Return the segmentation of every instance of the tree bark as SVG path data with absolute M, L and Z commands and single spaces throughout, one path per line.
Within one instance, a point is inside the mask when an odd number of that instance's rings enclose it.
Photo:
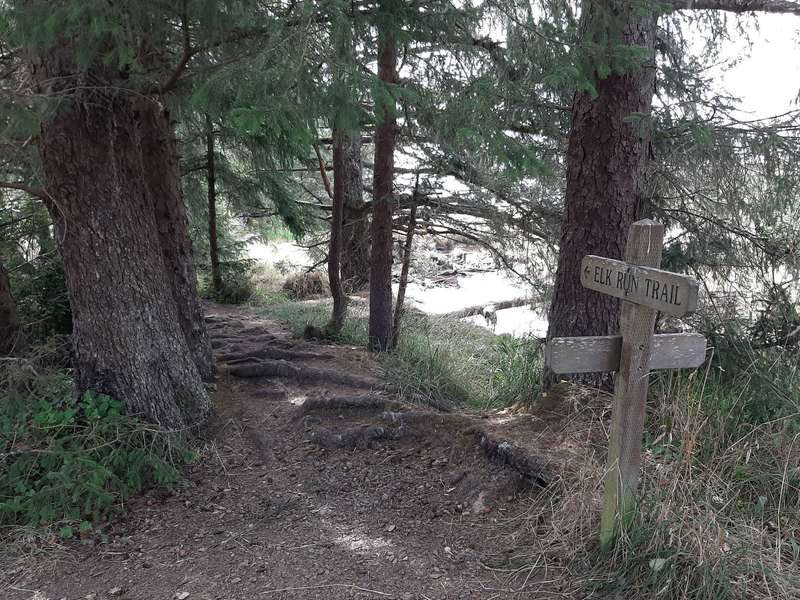
M 187 295 L 192 286 L 191 251 L 183 236 L 186 224 L 180 196 L 172 135 L 160 106 L 126 92 L 110 66 L 94 65 L 79 71 L 74 50 L 64 41 L 35 59 L 31 67 L 41 95 L 59 97 L 59 107 L 42 122 L 39 146 L 49 194 L 54 200 L 51 209 L 63 262 L 72 311 L 76 377 L 79 394 L 89 390 L 110 395 L 124 402 L 126 410 L 171 430 L 202 426 L 211 407 L 198 368 L 198 356 L 190 346 L 184 323 L 196 306 Z M 76 80 L 93 82 L 91 87 L 74 85 Z M 200 337 L 205 329 L 192 329 Z M 168 222 L 159 228 L 159 218 Z
M 19 325 L 17 317 L 15 301 L 11 292 L 10 284 L 7 272 L 0 261 L 0 355 L 7 355 L 12 353 L 16 348 L 19 337 Z
M 373 351 L 383 351 L 388 349 L 391 338 L 392 314 L 392 295 L 391 282 L 393 234 L 392 230 L 394 155 L 397 129 L 394 98 L 389 87 L 397 82 L 397 48 L 395 36 L 391 30 L 389 0 L 382 0 L 379 4 L 379 13 L 384 13 L 379 21 L 378 34 L 378 75 L 384 86 L 375 99 L 376 122 L 371 238 L 370 281 L 369 348 Z
M 327 328 L 327 334 L 336 334 L 341 330 L 346 316 L 347 304 L 347 297 L 342 284 L 341 271 L 343 220 L 347 172 L 349 137 L 344 131 L 337 129 L 333 133 L 333 160 L 334 176 L 332 206 L 330 240 L 328 259 L 328 271 L 329 281 L 333 302 L 332 316 Z
M 405 293 L 407 286 L 414 235 L 416 224 L 417 205 L 414 202 L 411 207 L 407 232 L 404 247 L 403 260 L 398 289 L 398 293 L 394 315 L 391 340 L 391 347 L 396 348 L 399 341 L 400 324 L 404 313 L 404 305 Z
M 370 262 L 370 232 L 369 217 L 364 209 L 361 146 L 361 132 L 357 130 L 349 134 L 344 150 L 343 172 L 344 184 L 344 208 L 342 241 L 343 249 L 341 261 L 341 276 L 345 290 L 351 292 L 363 289 L 369 284 Z
M 606 2 L 584 0 L 581 21 L 583 38 L 587 43 L 608 44 L 605 40 L 646 49 L 646 56 L 640 67 L 611 75 L 596 81 L 597 96 L 582 90 L 575 94 L 572 109 L 572 125 L 568 141 L 566 187 L 566 213 L 561 232 L 560 251 L 553 298 L 549 314 L 548 338 L 567 336 L 597 336 L 615 334 L 618 328 L 619 301 L 611 297 L 581 287 L 579 269 L 582 258 L 588 254 L 621 259 L 629 227 L 639 217 L 640 189 L 648 154 L 650 134 L 647 124 L 629 120 L 633 114 L 650 115 L 655 79 L 654 49 L 656 34 L 656 14 L 641 14 L 632 4 L 617 0 Z M 548 373 L 545 378 L 547 387 L 556 381 L 555 374 Z M 597 375 L 581 379 L 587 383 L 599 383 Z
M 219 261 L 216 204 L 216 175 L 215 152 L 215 141 L 213 129 L 213 123 L 210 116 L 206 114 L 206 156 L 208 211 L 208 222 L 209 254 L 212 278 L 212 285 L 215 294 L 220 294 L 223 289 L 223 285 Z
M 177 306 L 179 322 L 186 338 L 190 353 L 204 381 L 212 381 L 214 377 L 213 357 L 199 299 L 192 246 L 188 228 L 188 219 L 182 192 L 174 129 L 168 114 L 157 101 L 140 97 L 132 100 L 134 109 L 138 114 L 144 174 L 142 181 L 152 199 L 165 268 L 171 283 L 171 290 Z

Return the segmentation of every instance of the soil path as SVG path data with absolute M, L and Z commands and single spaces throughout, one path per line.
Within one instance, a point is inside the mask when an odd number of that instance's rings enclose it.
M 28 556 L 0 577 L 0 598 L 46 600 L 204 600 L 325 598 L 468 599 L 565 597 L 557 580 L 543 586 L 544 572 L 513 558 L 534 527 L 523 518 L 545 483 L 558 474 L 559 422 L 544 418 L 450 414 L 400 403 L 398 398 L 380 389 L 378 369 L 368 354 L 359 349 L 293 340 L 282 327 L 245 309 L 208 305 L 207 318 L 220 364 L 217 394 L 217 416 L 201 459 L 192 465 L 186 485 L 173 493 L 151 492 L 131 502 L 125 515 L 106 528 L 104 539 L 71 542 L 40 557 Z M 281 377 L 257 375 L 262 365 L 292 369 Z M 526 438 L 530 450 L 504 440 Z M 335 382 L 326 379 L 325 373 L 347 374 Z

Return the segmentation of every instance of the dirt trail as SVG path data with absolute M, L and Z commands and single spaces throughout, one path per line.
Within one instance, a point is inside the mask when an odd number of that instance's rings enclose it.
M 522 543 L 523 515 L 543 485 L 558 475 L 561 457 L 559 418 L 443 414 L 427 408 L 402 404 L 394 395 L 380 389 L 378 371 L 369 354 L 359 349 L 293 340 L 282 327 L 245 309 L 208 305 L 207 319 L 220 362 L 216 416 L 202 460 L 192 464 L 186 486 L 173 493 L 151 492 L 131 502 L 125 515 L 106 528 L 107 539 L 71 542 L 58 550 L 22 561 L 0 578 L 0 597 L 9 599 L 188 600 L 323 598 L 467 599 L 563 597 L 557 580 L 542 588 L 543 573 L 528 567 L 502 568 Z M 259 376 L 241 367 L 291 365 L 285 377 Z M 337 383 L 307 373 L 347 373 Z

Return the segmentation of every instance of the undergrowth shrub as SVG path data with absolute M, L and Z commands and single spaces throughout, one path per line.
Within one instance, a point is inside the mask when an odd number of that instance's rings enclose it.
M 754 362 L 750 370 L 727 372 L 712 368 L 690 374 L 674 373 L 660 376 L 655 385 L 647 432 L 644 476 L 639 514 L 610 559 L 616 575 L 606 588 L 639 589 L 645 597 L 706 599 L 796 597 L 800 591 L 800 399 L 800 380 L 791 364 L 795 360 L 789 355 L 776 362 L 765 357 Z M 779 383 L 776 387 L 764 385 L 769 381 Z
M 88 393 L 79 398 L 66 372 L 43 371 L 31 363 L 6 363 L 0 372 L 0 527 L 59 525 L 61 536 L 68 537 L 91 529 L 120 508 L 124 500 L 147 486 L 174 486 L 179 478 L 178 465 L 190 456 L 177 439 L 165 436 L 136 419 L 123 415 L 121 403 L 104 395 Z
M 223 286 L 219 291 L 214 290 L 210 270 L 208 266 L 198 266 L 199 290 L 201 297 L 225 304 L 241 304 L 250 300 L 254 293 L 254 286 L 251 275 L 256 261 L 248 259 L 240 259 L 219 262 Z
M 466 329 L 474 327 L 457 321 L 432 318 L 421 315 L 407 315 L 396 349 L 381 359 L 388 380 L 404 393 L 462 404 L 473 403 L 478 404 L 485 400 L 488 381 L 477 363 L 492 341 L 488 338 L 474 344 L 465 341 Z
M 327 277 L 322 273 L 317 271 L 292 274 L 287 277 L 282 286 L 282 290 L 292 299 L 297 300 L 301 300 L 323 296 L 329 293 L 330 288 Z
M 72 319 L 62 262 L 59 256 L 54 253 L 49 255 L 42 255 L 31 261 L 11 270 L 11 285 L 17 304 L 18 316 L 30 341 L 39 344 L 54 335 L 69 335 L 72 330 Z

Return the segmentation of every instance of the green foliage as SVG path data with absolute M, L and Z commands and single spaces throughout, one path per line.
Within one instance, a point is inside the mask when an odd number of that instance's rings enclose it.
M 422 396 L 435 401 L 443 401 L 484 409 L 532 403 L 539 391 L 543 365 L 541 352 L 537 342 L 525 339 L 519 340 L 504 336 L 496 336 L 485 329 L 464 321 L 430 316 L 409 311 L 403 321 L 398 347 L 392 352 L 381 354 L 379 358 L 385 380 L 410 398 Z M 322 331 L 330 316 L 330 306 L 326 303 L 294 303 L 279 299 L 274 303 L 262 304 L 262 308 L 269 316 L 286 324 L 295 336 L 300 338 L 309 326 Z M 345 345 L 366 346 L 368 326 L 365 306 L 351 304 L 344 327 L 333 339 Z
M 72 328 L 71 315 L 63 266 L 52 235 L 50 218 L 39 199 L 32 199 L 18 192 L 0 191 L 0 258 L 9 274 L 11 289 L 16 301 L 18 317 L 29 339 L 34 342 L 42 342 L 52 335 L 69 334 Z
M 123 414 L 121 403 L 109 397 L 89 392 L 78 398 L 68 376 L 62 372 L 32 374 L 24 367 L 5 366 L 0 385 L 0 526 L 40 525 L 61 524 L 61 535 L 68 537 L 93 527 L 121 508 L 123 501 L 149 485 L 173 487 L 179 479 L 178 464 L 189 457 L 177 439 L 172 439 Z
M 52 254 L 47 256 L 41 255 L 12 272 L 11 283 L 12 290 L 17 300 L 17 307 L 19 319 L 33 342 L 42 342 L 53 335 L 63 335 L 70 334 L 72 330 L 72 317 L 62 263 L 58 255 Z
M 496 403 L 502 406 L 509 406 L 517 403 L 532 406 L 536 401 L 541 390 L 543 367 L 543 354 L 540 342 L 533 338 L 517 339 L 504 335 L 498 337 L 495 347 L 496 351 L 495 366 L 493 382 L 493 398 Z
M 198 268 L 199 293 L 203 298 L 210 299 L 225 304 L 241 304 L 250 300 L 254 292 L 254 288 L 251 277 L 251 273 L 255 261 L 249 260 L 232 260 L 219 263 L 223 284 L 222 290 L 218 291 L 214 290 L 209 266 L 204 264 Z

